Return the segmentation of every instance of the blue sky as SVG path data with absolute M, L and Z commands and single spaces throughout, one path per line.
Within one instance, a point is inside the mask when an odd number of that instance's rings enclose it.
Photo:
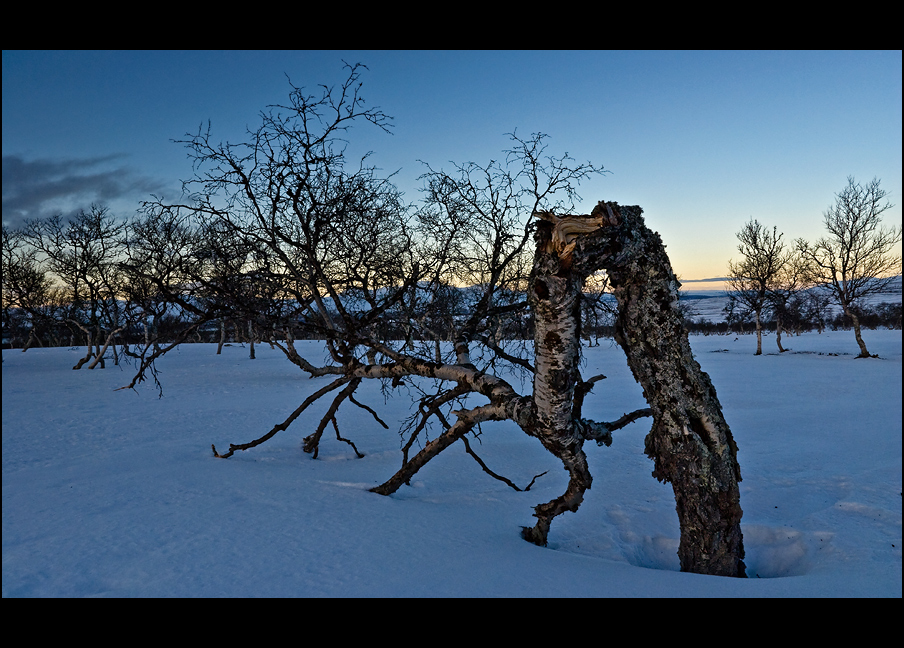
M 373 162 L 388 172 L 398 171 L 397 185 L 416 201 L 422 159 L 437 168 L 456 162 L 497 160 L 509 143 L 506 133 L 548 133 L 549 150 L 603 166 L 612 173 L 581 185 L 584 212 L 601 199 L 643 206 L 649 226 L 661 233 L 677 273 L 684 281 L 724 276 L 729 258 L 736 258 L 736 233 L 750 217 L 784 232 L 786 240 L 823 236 L 822 214 L 851 175 L 863 183 L 878 176 L 895 207 L 884 216 L 887 224 L 900 224 L 902 195 L 902 52 L 885 52 L 327 51 L 303 52 L 3 52 L 3 223 L 9 225 L 102 202 L 124 217 L 152 192 L 176 198 L 181 181 L 192 174 L 185 148 L 172 142 L 210 120 L 214 140 L 239 141 L 266 105 L 285 101 L 290 90 L 287 75 L 297 87 L 340 83 L 345 77 L 341 61 L 365 63 L 363 96 L 395 118 L 393 135 L 362 127 L 350 131 L 352 152 L 374 151 Z

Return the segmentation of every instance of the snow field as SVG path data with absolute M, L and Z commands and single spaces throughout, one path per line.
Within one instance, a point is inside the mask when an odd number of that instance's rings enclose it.
M 679 534 L 671 488 L 651 478 L 652 462 L 642 454 L 648 418 L 617 432 L 612 447 L 586 446 L 595 481 L 580 510 L 554 521 L 548 548 L 535 547 L 519 538 L 519 526 L 533 524 L 532 507 L 562 494 L 567 478 L 558 462 L 510 422 L 486 424 L 472 446 L 490 467 L 522 486 L 547 469 L 529 492 L 516 492 L 485 474 L 458 443 L 446 450 L 395 495 L 383 498 L 366 490 L 389 477 L 402 462 L 396 424 L 408 414 L 412 395 L 403 391 L 385 400 L 377 380 L 364 383 L 358 395 L 391 426 L 385 431 L 366 412 L 347 403 L 339 412 L 339 430 L 367 455 L 361 459 L 327 427 L 317 461 L 300 451 L 301 439 L 312 431 L 329 402 L 329 396 L 265 444 L 224 461 L 212 457 L 211 442 L 220 449 L 261 436 L 328 379 L 310 379 L 265 344 L 256 347 L 257 360 L 248 360 L 248 349 L 233 345 L 216 357 L 214 345 L 183 345 L 159 362 L 163 398 L 146 382 L 135 392 L 114 390 L 130 381 L 130 367 L 71 371 L 81 349 L 3 350 L 3 597 L 254 596 L 901 596 L 901 331 L 863 331 L 868 347 L 881 359 L 857 359 L 852 331 L 784 337 L 789 353 L 777 355 L 773 337 L 764 338 L 764 356 L 754 357 L 754 336 L 692 336 L 696 357 L 713 381 L 738 445 L 748 580 L 680 574 L 676 554 Z M 607 339 L 585 350 L 584 376 L 605 373 L 585 402 L 584 416 L 609 421 L 645 404 L 619 349 Z M 313 358 L 322 357 L 318 346 L 305 342 Z

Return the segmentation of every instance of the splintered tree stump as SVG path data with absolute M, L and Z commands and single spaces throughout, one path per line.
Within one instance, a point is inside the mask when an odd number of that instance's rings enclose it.
M 641 208 L 600 202 L 590 215 L 608 221 L 596 231 L 577 240 L 573 251 L 572 272 L 584 273 L 601 268 L 607 271 L 619 307 L 614 333 L 653 413 L 653 424 L 645 443 L 645 452 L 654 462 L 653 476 L 673 486 L 681 531 L 679 557 L 682 571 L 729 576 L 745 577 L 744 552 L 740 523 L 742 514 L 738 483 L 741 479 L 736 445 L 709 377 L 694 358 L 677 304 L 679 286 L 659 235 L 645 227 Z

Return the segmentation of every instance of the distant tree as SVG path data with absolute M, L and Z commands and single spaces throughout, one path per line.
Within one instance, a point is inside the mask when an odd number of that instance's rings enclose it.
M 697 314 L 696 310 L 689 297 L 687 291 L 679 291 L 679 303 L 677 304 L 677 308 L 682 317 L 686 328 L 690 331 L 694 321 L 693 319 Z
M 808 264 L 809 277 L 811 282 L 826 289 L 852 323 L 861 358 L 872 357 L 862 337 L 858 312 L 867 296 L 883 292 L 896 275 L 901 273 L 901 256 L 892 254 L 893 245 L 901 241 L 902 231 L 901 226 L 885 228 L 881 223 L 881 215 L 893 205 L 885 199 L 888 193 L 880 188 L 880 180 L 874 179 L 863 186 L 852 177 L 848 177 L 848 184 L 836 196 L 836 201 L 824 213 L 824 222 L 829 235 L 812 244 L 799 239 L 796 246 Z
M 461 306 L 466 316 L 450 320 L 453 327 L 449 338 L 454 347 L 478 358 L 486 352 L 491 360 L 505 358 L 532 372 L 531 362 L 524 357 L 523 339 L 530 336 L 523 323 L 530 318 L 527 290 L 532 268 L 532 224 L 529 215 L 543 208 L 563 213 L 573 211 L 577 185 L 583 180 L 604 171 L 590 163 L 578 164 L 566 154 L 559 156 L 547 155 L 546 134 L 535 133 L 529 139 L 510 133 L 512 146 L 501 159 L 483 165 L 473 162 L 454 164 L 452 171 L 429 169 L 422 177 L 424 200 L 416 214 L 419 239 L 427 242 L 423 264 L 432 271 L 421 284 L 430 292 L 449 283 L 470 287 Z M 590 284 L 595 285 L 601 281 L 595 278 Z
M 890 329 L 895 329 L 900 330 L 902 327 L 902 303 L 883 302 L 875 307 L 880 324 Z
M 206 323 L 222 315 L 216 304 L 205 303 L 212 261 L 197 226 L 188 217 L 173 210 L 161 210 L 144 208 L 129 223 L 123 237 L 123 251 L 119 266 L 124 278 L 122 292 L 132 323 L 141 328 L 142 338 L 136 345 L 136 350 L 126 352 L 138 359 L 138 370 L 128 388 L 144 381 L 147 370 L 153 371 L 153 361 L 194 334 Z
M 783 235 L 774 226 L 771 232 L 756 220 L 752 219 L 736 234 L 739 241 L 738 250 L 743 258 L 737 262 L 729 261 L 728 283 L 730 291 L 736 302 L 750 309 L 754 313 L 757 339 L 757 349 L 755 355 L 762 355 L 762 339 L 763 315 L 769 304 L 769 296 L 786 262 L 787 258 L 781 239 Z
M 831 300 L 828 292 L 818 287 L 814 287 L 805 291 L 799 296 L 794 299 L 799 309 L 801 320 L 807 324 L 808 330 L 811 326 L 816 328 L 818 333 L 822 333 L 826 327 L 830 312 Z
M 745 324 L 751 320 L 751 315 L 749 310 L 745 305 L 741 304 L 735 295 L 728 292 L 726 300 L 722 312 L 723 317 L 730 331 L 734 331 L 738 333 L 743 333 Z
M 599 346 L 599 338 L 612 328 L 617 311 L 617 307 L 612 296 L 607 275 L 603 272 L 598 272 L 586 278 L 584 288 L 581 297 L 581 308 L 582 320 L 581 331 L 589 346 L 593 346 L 594 340 Z M 682 309 L 682 313 L 685 318 L 690 314 L 687 310 Z M 678 302 L 680 307 L 687 302 Z
M 22 230 L 4 227 L 2 231 L 2 307 L 4 336 L 9 337 L 11 347 L 22 341 L 22 352 L 36 344 L 41 346 L 54 344 L 59 335 L 59 319 L 64 307 L 61 292 L 54 284 L 39 256 L 39 251 L 30 245 Z

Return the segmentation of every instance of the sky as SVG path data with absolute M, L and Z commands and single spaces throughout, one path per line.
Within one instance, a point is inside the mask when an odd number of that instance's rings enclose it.
M 538 131 L 549 135 L 547 152 L 602 166 L 610 172 L 581 184 L 579 212 L 587 214 L 600 199 L 642 206 L 648 226 L 661 234 L 676 273 L 688 289 L 718 285 L 700 280 L 725 276 L 729 259 L 738 259 L 736 233 L 752 218 L 783 233 L 786 241 L 824 236 L 823 214 L 851 177 L 863 183 L 877 177 L 894 205 L 884 216 L 887 225 L 901 224 L 902 182 L 902 51 L 753 51 L 341 51 L 75 51 L 4 51 L 2 55 L 2 218 L 5 226 L 17 227 L 27 219 L 71 214 L 96 202 L 127 218 L 152 194 L 176 200 L 193 169 L 184 146 L 175 142 L 210 122 L 213 141 L 240 142 L 268 105 L 286 102 L 292 86 L 339 85 L 346 77 L 342 62 L 364 64 L 362 96 L 393 118 L 392 135 L 364 125 L 349 131 L 351 155 L 373 151 L 371 162 L 391 174 L 410 201 L 418 201 L 423 162 L 451 171 L 451 162 L 484 164 L 502 157 L 512 131 L 525 138 Z

